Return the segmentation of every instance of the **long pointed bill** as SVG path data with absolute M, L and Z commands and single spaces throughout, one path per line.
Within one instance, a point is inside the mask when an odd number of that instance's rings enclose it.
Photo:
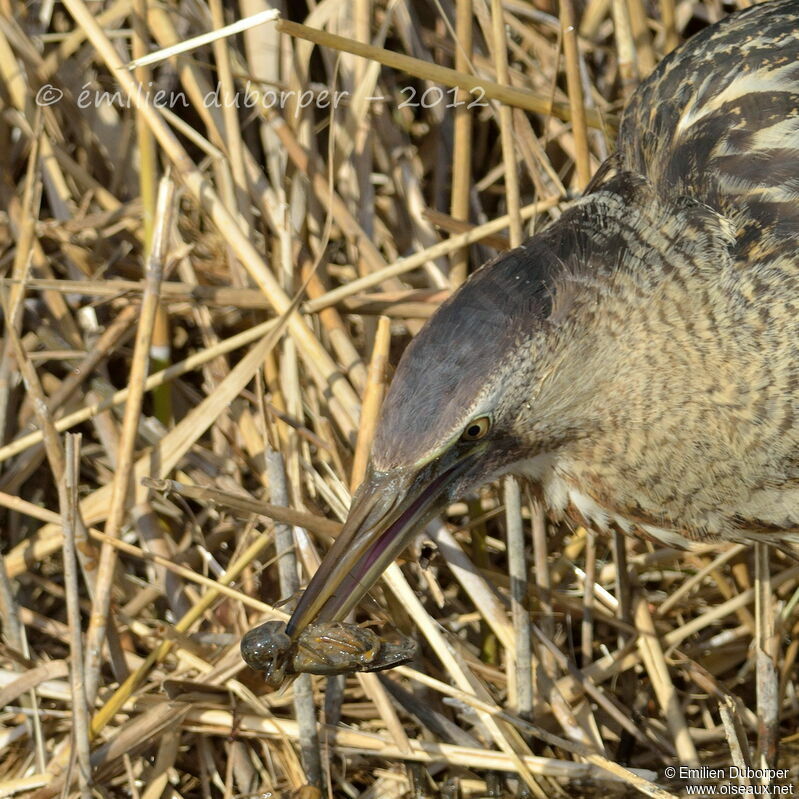
M 378 473 L 369 476 L 355 494 L 346 523 L 301 597 L 285 630 L 294 641 L 310 622 L 342 620 L 366 594 L 382 573 L 407 544 L 412 534 L 442 506 L 446 488 L 467 469 L 473 458 L 466 456 L 422 486 L 416 485 L 419 481 L 394 473 Z

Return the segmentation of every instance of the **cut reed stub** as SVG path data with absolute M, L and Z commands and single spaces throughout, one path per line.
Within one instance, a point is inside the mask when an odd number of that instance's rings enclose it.
M 241 653 L 244 660 L 252 669 L 264 672 L 265 681 L 273 688 L 278 688 L 292 675 L 304 673 L 329 676 L 348 673 L 380 671 L 410 662 L 416 656 L 416 642 L 404 637 L 396 641 L 385 640 L 372 630 L 353 624 L 335 621 L 308 625 L 294 642 L 285 631 L 285 622 L 269 621 L 247 632 L 241 640 Z

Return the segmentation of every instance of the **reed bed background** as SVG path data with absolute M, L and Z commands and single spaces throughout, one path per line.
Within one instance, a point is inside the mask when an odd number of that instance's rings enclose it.
M 0 796 L 277 797 L 677 796 L 684 786 L 667 768 L 775 763 L 790 767 L 798 707 L 795 677 L 798 565 L 780 552 L 763 553 L 757 582 L 752 553 L 738 546 L 686 553 L 546 522 L 529 490 L 511 481 L 449 508 L 387 573 L 361 617 L 419 640 L 419 660 L 390 672 L 329 679 L 302 677 L 276 694 L 239 659 L 239 637 L 262 620 L 287 617 L 278 604 L 305 583 L 337 530 L 364 469 L 381 399 L 400 354 L 437 306 L 480 264 L 558 216 L 611 150 L 618 114 L 639 81 L 681 40 L 746 2 L 609 0 L 471 0 L 290 3 L 271 14 L 265 0 L 0 1 L 0 295 L 3 317 L 0 372 L 0 611 Z M 779 695 L 755 695 L 777 669 Z M 243 19 L 237 31 L 194 40 Z

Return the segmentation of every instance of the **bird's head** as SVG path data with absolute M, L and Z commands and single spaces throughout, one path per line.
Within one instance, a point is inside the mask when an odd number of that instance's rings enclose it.
M 544 378 L 542 351 L 546 347 L 554 297 L 550 280 L 557 258 L 546 240 L 533 239 L 480 270 L 440 308 L 405 350 L 385 400 L 373 445 L 367 475 L 354 496 L 345 526 L 305 591 L 287 628 L 294 637 L 312 620 L 329 621 L 344 618 L 423 524 L 449 503 L 537 454 L 544 440 L 540 434 L 541 416 L 535 414 L 536 396 Z
M 532 476 L 556 458 L 579 457 L 581 442 L 597 440 L 616 428 L 627 410 L 624 388 L 641 379 L 640 359 L 630 358 L 646 335 L 647 300 L 675 269 L 716 268 L 729 254 L 731 232 L 711 209 L 691 201 L 661 202 L 642 178 L 622 172 L 594 194 L 583 198 L 546 230 L 476 272 L 431 318 L 404 353 L 387 395 L 373 445 L 368 475 L 356 493 L 345 525 L 298 604 L 287 630 L 294 637 L 311 621 L 341 620 L 360 600 L 417 529 L 451 501 L 509 471 Z

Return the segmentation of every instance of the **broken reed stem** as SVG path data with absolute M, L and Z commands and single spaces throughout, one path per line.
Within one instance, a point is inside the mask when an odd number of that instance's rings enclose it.
M 144 119 L 137 112 L 136 117 L 137 141 L 139 149 L 139 177 L 143 210 L 143 240 L 145 253 L 151 252 L 157 212 L 157 178 L 158 170 L 155 140 Z M 165 307 L 159 302 L 155 311 L 150 352 L 150 371 L 159 371 L 167 367 L 171 359 L 170 352 L 169 318 Z M 147 25 L 149 0 L 134 0 L 132 52 L 134 61 L 149 55 L 149 30 Z M 166 426 L 170 424 L 172 416 L 171 394 L 170 386 L 158 386 L 153 392 L 153 400 L 156 419 Z M 140 86 L 152 86 L 152 72 L 146 65 L 140 64 L 133 71 Z
M 131 367 L 128 380 L 130 390 L 126 404 L 118 452 L 118 461 L 113 480 L 109 511 L 105 529 L 106 535 L 112 539 L 119 536 L 126 513 L 134 462 L 134 454 L 149 362 L 153 328 L 158 308 L 161 282 L 172 224 L 175 187 L 169 176 L 160 181 L 156 206 L 157 223 L 154 229 L 152 245 L 145 268 L 145 284 Z M 98 689 L 103 647 L 105 643 L 117 550 L 105 544 L 101 551 L 91 615 L 86 637 L 87 644 L 86 693 L 88 702 L 92 707 Z
M 334 537 L 341 531 L 342 524 L 318 515 L 288 507 L 283 507 L 208 487 L 187 485 L 173 480 L 158 480 L 146 478 L 142 481 L 143 485 L 168 494 L 172 493 L 195 499 L 201 502 L 239 511 L 243 515 L 259 514 L 270 518 L 279 523 L 305 528 L 320 535 Z
M 61 510 L 63 529 L 63 570 L 68 622 L 71 634 L 70 647 L 70 681 L 72 696 L 72 738 L 77 756 L 78 780 L 82 799 L 91 799 L 93 780 L 90 761 L 89 728 L 90 713 L 87 702 L 78 579 L 78 565 L 76 553 L 76 533 L 79 523 L 78 492 L 81 434 L 67 434 L 65 442 L 65 453 L 66 459 L 63 491 L 59 492 L 66 501 Z
M 223 27 L 191 38 L 175 45 L 133 60 L 126 67 L 130 69 L 136 69 L 142 66 L 151 65 L 215 42 L 222 39 L 250 29 L 254 26 L 275 21 L 279 16 L 279 11 L 275 9 L 269 9 Z

